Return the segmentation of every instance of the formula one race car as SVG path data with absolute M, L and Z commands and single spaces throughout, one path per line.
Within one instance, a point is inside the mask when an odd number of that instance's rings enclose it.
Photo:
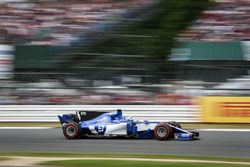
M 119 108 L 116 112 L 110 112 L 106 113 L 96 112 L 91 112 L 79 111 L 74 114 L 63 115 L 58 117 L 62 126 L 64 136 L 68 139 L 74 139 L 78 138 L 82 136 L 87 136 L 116 137 L 140 138 L 143 139 L 151 138 L 155 138 L 159 140 L 167 140 L 173 138 L 179 140 L 193 140 L 199 138 L 199 132 L 186 130 L 182 129 L 180 124 L 177 122 L 161 122 L 139 121 L 125 118 L 122 114 L 122 112 Z

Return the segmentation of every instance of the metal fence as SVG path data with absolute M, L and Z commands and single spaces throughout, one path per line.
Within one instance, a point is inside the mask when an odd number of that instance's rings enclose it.
M 199 113 L 198 106 L 186 105 L 0 105 L 0 122 L 58 122 L 57 115 L 64 114 L 73 113 L 77 111 L 95 111 L 106 112 L 115 111 L 118 109 L 122 109 L 123 115 L 127 117 L 131 117 L 137 120 L 162 121 L 168 121 L 191 122 L 201 122 L 200 114 Z

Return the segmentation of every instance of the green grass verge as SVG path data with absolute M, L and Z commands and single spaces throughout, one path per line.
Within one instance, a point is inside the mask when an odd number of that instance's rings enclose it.
M 0 157 L 0 161 L 4 161 L 9 159 L 10 158 Z
M 180 156 L 172 155 L 152 154 L 92 154 L 72 153 L 54 153 L 28 152 L 20 153 L 22 152 L 16 152 L 10 153 L 12 152 L 8 152 L 4 153 L 0 153 L 0 156 L 21 156 L 40 157 L 57 157 L 76 158 L 92 157 L 107 158 L 143 158 L 162 159 L 179 159 L 198 160 L 215 160 L 226 161 L 245 162 L 250 162 L 250 158 L 234 158 L 214 157 L 206 157 L 186 156 Z
M 154 162 L 134 161 L 121 161 L 113 160 L 115 161 L 105 160 L 98 161 L 84 160 L 68 160 L 64 161 L 55 161 L 47 162 L 40 165 L 49 165 L 67 167 L 109 167 L 113 166 L 118 167 L 130 167 L 128 166 L 137 167 L 164 167 L 168 166 L 175 167 L 184 167 L 182 166 L 189 167 L 208 167 L 212 166 L 217 167 L 242 167 L 247 165 L 237 165 L 233 164 L 233 165 L 226 164 L 206 163 L 178 163 L 170 162 L 172 163 L 158 162 Z

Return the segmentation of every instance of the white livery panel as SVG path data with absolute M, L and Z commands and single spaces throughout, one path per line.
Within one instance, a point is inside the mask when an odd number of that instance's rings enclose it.
M 105 135 L 112 135 L 110 134 L 115 135 L 127 135 L 127 123 L 121 123 L 117 124 L 107 125 Z
M 139 123 L 135 126 L 137 126 L 137 131 L 145 131 L 151 129 L 149 130 L 154 130 L 155 126 L 159 124 L 156 123 Z
M 108 136 L 113 135 L 111 136 L 120 135 L 127 135 L 127 123 L 118 123 L 116 124 L 97 124 L 91 125 L 89 126 L 89 130 L 90 130 L 92 134 L 96 135 L 100 135 L 101 134 L 105 136 Z

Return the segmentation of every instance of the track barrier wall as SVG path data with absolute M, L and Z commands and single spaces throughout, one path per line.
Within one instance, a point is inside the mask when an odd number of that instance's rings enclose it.
M 0 105 L 0 122 L 58 122 L 57 115 L 64 114 L 74 113 L 77 111 L 91 111 L 110 112 L 115 111 L 118 109 L 123 109 L 123 115 L 130 118 L 131 117 L 136 120 L 140 120 L 159 121 L 163 122 L 168 121 L 191 122 L 201 122 L 201 117 L 197 106 L 187 105 Z
M 58 122 L 57 115 L 73 113 L 77 111 L 91 111 L 110 112 L 115 111 L 122 108 L 124 116 L 137 120 L 161 121 L 162 122 L 172 121 L 185 122 L 195 122 L 218 123 L 250 123 L 250 97 L 236 97 L 212 96 L 210 97 L 199 97 L 197 101 L 199 105 L 0 105 L 0 122 Z

